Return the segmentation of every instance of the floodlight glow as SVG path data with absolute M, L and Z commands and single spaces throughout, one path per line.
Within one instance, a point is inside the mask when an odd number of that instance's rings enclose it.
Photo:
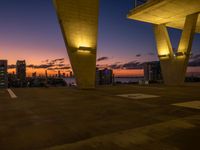
M 193 55 L 191 53 L 183 52 L 177 52 L 176 54 L 175 52 L 175 57 L 180 57 L 189 56 Z
M 162 55 L 158 55 L 159 58 L 169 58 L 170 54 L 164 54 Z
M 93 50 L 91 47 L 84 47 L 82 46 L 78 48 L 77 52 L 80 53 L 90 54 Z

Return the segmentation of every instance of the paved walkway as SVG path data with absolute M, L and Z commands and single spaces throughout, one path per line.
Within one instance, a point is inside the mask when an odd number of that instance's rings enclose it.
M 72 150 L 146 150 L 191 150 L 195 150 L 199 148 L 200 130 L 200 110 L 198 109 L 176 106 L 172 104 L 194 101 L 200 101 L 200 86 L 195 85 L 195 87 L 191 85 L 183 87 L 173 87 L 155 86 L 151 87 L 135 86 L 125 86 L 101 87 L 94 90 L 81 90 L 62 88 L 39 88 L 11 89 L 17 96 L 17 100 L 12 100 L 8 92 L 5 90 L 0 89 L 0 150 L 35 150 L 48 149 L 59 150 L 63 149 Z M 156 95 L 159 97 L 151 97 L 143 99 L 134 99 L 127 97 L 121 97 L 116 95 L 131 94 L 137 94 Z

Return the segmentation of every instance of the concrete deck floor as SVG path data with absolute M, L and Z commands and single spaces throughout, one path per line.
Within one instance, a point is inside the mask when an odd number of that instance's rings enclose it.
M 144 86 L 135 86 L 132 85 L 128 86 L 100 87 L 94 90 L 81 90 L 62 88 L 40 88 L 12 89 L 19 98 L 12 100 L 6 90 L 0 90 L 0 150 L 35 150 L 39 149 L 56 150 L 195 150 L 200 149 L 199 138 L 200 140 L 200 110 L 196 109 L 180 107 L 172 105 L 173 103 L 192 101 L 200 101 L 200 85 L 190 85 L 182 87 L 168 87 L 157 85 L 148 87 Z M 115 96 L 121 94 L 133 94 L 135 93 L 143 93 L 155 95 L 159 95 L 161 97 L 146 99 L 131 99 Z

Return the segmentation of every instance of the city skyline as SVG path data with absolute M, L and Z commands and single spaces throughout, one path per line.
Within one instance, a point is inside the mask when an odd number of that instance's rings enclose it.
M 1 0 L 0 5 L 1 28 L 0 31 L 0 50 L 1 54 L 0 59 L 7 59 L 10 67 L 18 60 L 26 60 L 28 67 L 29 65 L 28 72 L 30 74 L 35 71 L 44 73 L 46 63 L 44 61 L 48 59 L 49 60 L 63 59 L 63 64 L 59 67 L 65 67 L 67 72 L 70 67 L 69 59 L 67 53 L 59 27 L 53 4 L 51 0 L 29 0 L 28 2 L 24 0 L 20 0 L 20 3 L 13 0 Z M 132 9 L 133 4 L 132 0 L 121 1 L 101 0 L 100 3 L 99 30 L 97 56 L 97 66 L 103 66 L 110 67 L 115 70 L 115 74 L 123 74 L 129 76 L 137 75 L 142 73 L 141 69 L 138 70 L 139 65 L 144 62 L 158 60 L 157 55 L 153 32 L 152 25 L 135 21 L 129 20 L 126 18 L 127 12 Z M 200 51 L 199 53 L 200 47 L 197 41 L 200 39 L 200 35 L 195 35 L 194 45 L 192 49 L 193 56 L 189 65 L 189 72 L 200 72 Z M 177 47 L 181 33 L 179 30 L 169 29 L 170 36 L 174 37 L 172 42 L 173 47 Z M 12 68 L 8 71 L 12 72 Z M 51 69 L 49 72 L 53 72 Z

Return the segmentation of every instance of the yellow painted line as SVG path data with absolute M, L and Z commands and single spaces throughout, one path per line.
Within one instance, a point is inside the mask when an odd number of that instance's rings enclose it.
M 10 97 L 14 99 L 17 98 L 17 97 L 14 92 L 10 89 L 7 89 L 7 90 L 10 95 Z

